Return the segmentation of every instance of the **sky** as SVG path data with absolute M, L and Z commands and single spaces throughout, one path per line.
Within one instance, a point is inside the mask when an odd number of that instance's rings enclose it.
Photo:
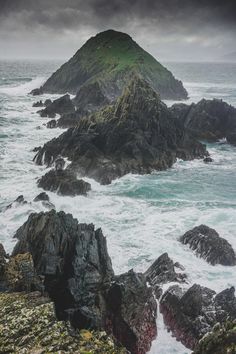
M 160 61 L 217 61 L 234 52 L 236 57 L 236 0 L 90 0 L 0 0 L 0 59 L 54 59 L 65 60 L 71 57 L 83 44 L 89 38 L 99 32 L 109 29 L 114 29 L 130 34 L 135 41 Z

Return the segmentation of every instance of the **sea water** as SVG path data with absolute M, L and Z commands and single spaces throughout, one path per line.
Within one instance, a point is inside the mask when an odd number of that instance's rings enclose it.
M 194 255 L 192 251 L 178 242 L 178 237 L 195 226 L 205 224 L 215 229 L 236 248 L 236 148 L 223 142 L 207 145 L 214 162 L 207 165 L 201 160 L 186 162 L 180 160 L 169 170 L 142 176 L 129 174 L 107 186 L 102 186 L 92 180 L 88 180 L 93 187 L 88 196 L 64 197 L 48 192 L 50 198 L 56 209 L 71 213 L 81 222 L 94 223 L 96 227 L 101 227 L 107 239 L 109 253 L 112 259 L 114 269 L 117 274 L 133 268 L 137 271 L 143 271 L 158 257 L 164 252 L 168 252 L 169 256 L 184 265 L 190 284 L 198 283 L 218 291 L 230 286 L 236 286 L 236 272 L 234 267 L 212 266 Z M 61 63 L 54 61 L 0 61 L 0 211 L 0 239 L 9 253 L 12 249 L 16 241 L 13 236 L 18 227 L 24 223 L 32 212 L 46 211 L 42 204 L 31 202 L 40 191 L 36 183 L 38 178 L 46 172 L 46 166 L 36 166 L 32 161 L 35 154 L 32 149 L 43 144 L 61 133 L 62 129 L 47 129 L 45 125 L 47 119 L 41 117 L 36 113 L 39 108 L 32 108 L 32 104 L 39 98 L 28 95 L 31 89 L 39 87 L 45 80 Z M 223 99 L 236 107 L 236 64 L 188 63 L 166 63 L 167 67 L 183 82 L 189 93 L 189 102 L 197 102 L 203 97 L 210 99 L 214 97 Z M 166 330 L 160 313 L 158 319 L 158 338 L 153 343 L 151 354 L 182 354 L 191 352 L 178 342 Z M 4 211 L 5 207 L 21 194 L 32 204 L 16 205 Z M 54 98 L 59 96 L 45 95 L 39 99 Z M 174 102 L 165 102 L 169 105 Z

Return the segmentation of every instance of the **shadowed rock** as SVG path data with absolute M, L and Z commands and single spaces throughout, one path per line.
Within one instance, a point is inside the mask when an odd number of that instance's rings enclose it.
M 232 247 L 228 242 L 228 241 L 220 237 L 218 233 L 214 230 L 205 225 L 200 225 L 187 232 L 182 236 L 180 238 L 180 242 L 187 245 L 196 252 L 196 254 L 203 258 L 208 262 L 213 265 L 220 264 L 228 266 L 232 266 L 236 265 L 236 256 L 234 251 Z
M 75 108 L 68 94 L 65 95 L 53 101 L 46 106 L 46 108 L 40 111 L 39 112 L 41 116 L 41 117 L 45 117 L 54 118 L 56 114 L 58 114 L 71 113 L 75 111 Z
M 43 107 L 44 105 L 42 101 L 42 100 L 39 101 L 34 103 L 33 106 L 34 107 Z
M 39 187 L 44 189 L 44 190 L 56 192 L 59 194 L 72 196 L 79 195 L 86 195 L 91 189 L 91 185 L 87 182 L 86 182 L 81 179 L 77 179 L 76 174 L 68 170 L 52 170 L 51 170 L 39 179 L 38 184 Z
M 167 107 L 160 99 L 156 92 L 141 78 L 135 75 L 123 92 L 122 96 L 118 99 L 116 103 L 84 119 L 80 119 L 76 128 L 71 129 L 44 145 L 34 159 L 37 164 L 44 164 L 51 165 L 59 154 L 70 159 L 72 163 L 70 168 L 81 175 L 93 178 L 103 184 L 108 184 L 114 179 L 129 173 L 136 173 L 141 174 L 150 173 L 154 170 L 163 170 L 171 167 L 178 157 L 187 160 L 203 157 L 207 155 L 205 146 L 193 139 L 189 135 L 184 133 L 182 128 L 178 125 L 178 121 L 174 119 Z
M 224 323 L 228 317 L 230 319 L 235 319 L 236 303 L 235 292 L 234 288 L 227 289 L 217 295 L 213 290 L 194 284 L 190 289 L 186 290 L 181 289 L 178 285 L 170 287 L 164 294 L 160 303 L 160 309 L 163 315 L 164 321 L 168 329 L 170 329 L 176 338 L 182 342 L 187 347 L 191 349 L 195 348 L 199 340 L 207 333 L 212 330 L 217 323 Z

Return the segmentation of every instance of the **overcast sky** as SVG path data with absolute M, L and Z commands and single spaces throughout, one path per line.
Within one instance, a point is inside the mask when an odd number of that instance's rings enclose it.
M 182 61 L 217 60 L 225 55 L 236 51 L 236 0 L 104 0 L 0 0 L 0 58 L 51 58 L 66 59 L 72 56 L 77 49 L 90 37 L 101 31 L 111 28 L 129 33 L 141 46 L 162 61 L 180 60 Z

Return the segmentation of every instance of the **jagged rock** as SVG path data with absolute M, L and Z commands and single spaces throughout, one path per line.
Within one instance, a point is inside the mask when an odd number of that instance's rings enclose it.
M 43 164 L 52 165 L 59 154 L 70 159 L 72 163 L 70 168 L 81 175 L 93 178 L 103 184 L 108 184 L 114 179 L 129 173 L 150 173 L 154 170 L 163 170 L 171 167 L 178 157 L 185 160 L 202 157 L 208 155 L 205 146 L 193 139 L 180 128 L 164 103 L 160 101 L 159 97 L 149 84 L 135 75 L 116 103 L 88 117 L 79 120 L 77 127 L 69 130 L 46 144 L 38 153 L 34 159 L 37 164 Z
M 215 99 L 211 100 L 202 99 L 201 101 L 196 104 L 191 104 L 190 106 L 182 104 L 177 104 L 172 106 L 172 111 L 175 117 L 182 123 L 184 128 L 196 137 L 196 138 L 205 140 L 210 142 L 214 142 L 226 137 L 228 142 L 233 144 L 235 143 L 234 136 L 236 136 L 236 109 L 222 100 Z
M 86 115 L 83 111 L 76 110 L 75 112 L 71 113 L 62 114 L 62 115 L 57 121 L 57 126 L 61 128 L 66 128 L 75 127 L 78 123 L 80 119 Z
M 65 95 L 53 101 L 52 101 L 51 105 L 49 102 L 45 109 L 39 111 L 41 117 L 46 117 L 53 118 L 57 115 L 55 114 L 60 114 L 71 113 L 75 111 L 75 107 L 68 94 Z
M 99 354 L 103 353 L 110 354 L 124 354 L 128 353 L 125 349 L 117 345 L 112 337 L 103 332 L 87 331 L 88 330 L 78 331 L 73 330 L 68 324 L 63 321 L 58 321 L 54 312 L 54 306 L 48 297 L 40 295 L 39 291 L 27 294 L 21 293 L 0 293 L 0 353 L 22 353 L 35 354 L 46 353 L 81 354 L 90 353 Z
M 34 198 L 34 202 L 43 201 L 49 201 L 50 199 L 47 193 L 43 192 L 41 193 Z
M 32 152 L 38 152 L 41 148 L 41 146 L 39 146 L 34 148 L 33 147 Z
M 203 258 L 208 262 L 213 265 L 220 264 L 228 266 L 232 266 L 236 265 L 236 256 L 234 251 L 232 247 L 228 242 L 228 241 L 220 237 L 218 233 L 214 230 L 205 225 L 200 225 L 187 232 L 182 236 L 180 238 L 180 242 L 187 245 L 196 252 L 196 254 Z
M 171 72 L 166 69 L 149 54 L 145 51 L 126 34 L 112 30 L 109 30 L 98 34 L 87 41 L 68 62 L 62 66 L 47 80 L 41 89 L 45 93 L 68 93 L 76 94 L 85 85 L 84 92 L 86 92 L 87 85 L 99 85 L 98 98 L 99 103 L 103 99 L 103 95 L 110 100 L 116 99 L 120 95 L 132 72 L 136 72 L 149 82 L 153 89 L 160 93 L 162 99 L 182 99 L 187 98 L 187 93 L 181 82 L 175 79 Z M 90 96 L 92 105 L 95 99 L 91 94 Z
M 11 204 L 10 204 L 5 208 L 8 209 L 13 208 L 11 207 L 15 204 L 19 204 L 22 205 L 27 204 L 27 201 L 25 200 L 23 195 L 18 196 Z
M 218 325 L 214 326 L 213 330 L 205 335 L 199 342 L 199 343 L 195 349 L 193 354 L 235 354 L 236 352 L 236 321 L 228 321 L 220 326 Z
M 34 89 L 29 93 L 32 94 L 33 96 L 42 95 L 43 93 L 43 88 L 41 87 L 39 88 Z
M 13 256 L 27 252 L 31 252 L 37 274 L 43 276 L 45 289 L 53 300 L 55 304 L 56 313 L 59 319 L 69 320 L 74 328 L 105 328 L 108 332 L 112 332 L 122 344 L 131 349 L 133 354 L 143 354 L 150 348 L 152 339 L 156 336 L 156 303 L 152 293 L 152 289 L 146 285 L 146 279 L 144 275 L 131 272 L 115 277 L 107 250 L 106 240 L 100 229 L 95 230 L 93 225 L 81 224 L 68 213 L 51 211 L 47 213 L 31 214 L 25 224 L 18 229 L 15 236 L 18 240 L 13 252 Z
M 212 330 L 217 323 L 224 323 L 228 317 L 230 320 L 235 319 L 236 301 L 234 293 L 234 288 L 224 290 L 224 291 L 216 295 L 214 291 L 196 284 L 186 291 L 182 289 L 177 285 L 170 287 L 164 294 L 160 302 L 160 310 L 163 315 L 164 321 L 168 329 L 170 329 L 176 338 L 182 342 L 187 347 L 191 349 L 195 348 L 199 340 L 207 333 Z
M 38 101 L 33 104 L 33 107 L 43 107 L 44 105 L 42 101 L 42 100 Z
M 52 100 L 50 99 L 46 99 L 44 103 L 45 108 L 46 107 L 52 104 Z
M 53 120 L 50 120 L 47 124 L 47 128 L 52 129 L 56 128 L 57 126 L 57 122 L 54 118 Z
M 60 156 L 59 155 L 55 161 L 55 169 L 58 171 L 60 171 L 64 169 L 65 165 L 65 160 Z
M 75 196 L 76 195 L 86 195 L 91 189 L 91 185 L 87 182 L 86 182 L 81 179 L 77 179 L 76 174 L 68 170 L 54 170 L 52 169 L 38 180 L 38 186 L 43 189 L 49 191 L 57 192 L 58 194 L 65 195 Z
M 113 333 L 118 340 L 132 353 L 144 354 L 150 350 L 151 341 L 157 336 L 156 323 L 157 304 L 152 294 L 152 289 L 147 287 L 144 274 L 136 273 L 132 270 L 129 272 L 116 277 L 108 291 L 107 298 L 110 314 L 110 319 Z
M 159 298 L 162 292 L 161 287 L 161 285 L 171 282 L 185 282 L 187 277 L 186 274 L 181 273 L 177 273 L 175 270 L 175 266 L 174 262 L 170 259 L 167 253 L 164 253 L 150 266 L 144 274 L 146 276 L 147 280 L 154 289 L 156 294 L 157 298 Z
M 210 163 L 214 161 L 213 160 L 212 158 L 208 156 L 209 157 L 206 157 L 202 160 L 206 163 Z

